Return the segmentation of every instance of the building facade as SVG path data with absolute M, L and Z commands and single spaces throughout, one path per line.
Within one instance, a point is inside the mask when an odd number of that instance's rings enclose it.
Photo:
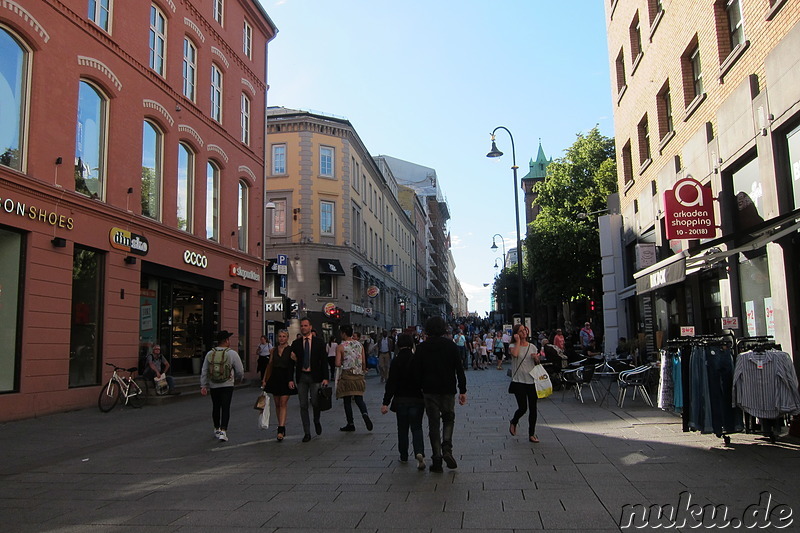
M 681 335 L 681 327 L 694 327 L 695 332 L 712 334 L 731 329 L 738 336 L 772 335 L 790 354 L 797 350 L 800 338 L 791 324 L 800 319 L 798 222 L 800 213 L 800 3 L 781 0 L 605 0 L 615 118 L 621 223 L 607 223 L 607 232 L 620 231 L 626 281 L 606 296 L 624 302 L 627 331 L 651 354 L 667 339 Z
M 416 301 L 417 249 L 415 224 L 398 201 L 398 186 L 389 168 L 372 158 L 351 124 L 346 119 L 272 106 L 267 112 L 269 152 L 267 201 L 275 206 L 268 215 L 266 248 L 270 265 L 276 265 L 280 255 L 287 258 L 287 274 L 280 274 L 277 268 L 268 268 L 265 319 L 280 322 L 284 321 L 283 294 L 296 302 L 295 317 L 308 317 L 316 328 L 327 338 L 334 333 L 339 322 L 352 324 L 357 331 L 371 332 L 414 325 L 414 315 L 408 308 Z M 340 316 L 329 313 L 338 307 Z
M 0 359 L 0 419 L 7 420 L 92 405 L 111 371 L 106 362 L 129 368 L 156 343 L 161 344 L 176 374 L 192 374 L 201 355 L 213 345 L 214 330 L 232 330 L 246 361 L 260 334 L 261 245 L 266 48 L 277 30 L 256 0 L 229 0 L 212 9 L 212 1 L 154 1 L 84 0 L 17 2 L 0 2 L 0 88 L 3 110 L 0 114 L 0 337 L 6 349 Z

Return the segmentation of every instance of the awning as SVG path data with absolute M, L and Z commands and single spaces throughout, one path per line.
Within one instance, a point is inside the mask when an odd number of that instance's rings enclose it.
M 274 274 L 272 275 L 277 275 L 278 271 L 277 259 L 275 258 L 271 258 L 266 260 L 267 261 L 266 268 L 266 273 L 267 275 Z
M 319 273 L 327 275 L 335 275 L 342 276 L 346 275 L 344 270 L 339 260 L 331 259 L 318 259 L 319 267 Z
M 669 257 L 657 263 L 634 274 L 636 285 L 636 293 L 641 294 L 684 281 L 686 274 L 686 253 L 683 252 Z

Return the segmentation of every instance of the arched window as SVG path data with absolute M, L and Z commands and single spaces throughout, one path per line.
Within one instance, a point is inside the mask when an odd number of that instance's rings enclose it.
M 148 121 L 144 121 L 143 130 L 141 198 L 142 215 L 158 220 L 159 216 L 160 198 L 162 175 L 162 133 L 155 125 Z
M 219 205 L 219 193 L 220 171 L 214 162 L 209 161 L 207 165 L 206 198 L 206 237 L 211 240 L 219 241 L 219 225 L 218 221 Z
M 244 181 L 239 181 L 238 188 L 238 215 L 237 219 L 238 227 L 238 249 L 242 251 L 247 251 L 248 235 L 248 198 L 249 190 L 247 185 Z
M 22 142 L 23 136 L 24 118 L 27 106 L 25 81 L 27 74 L 29 55 L 27 51 L 16 38 L 0 27 L 0 101 L 4 110 L 0 113 L 0 164 L 18 170 L 22 170 L 23 148 Z
M 88 196 L 102 199 L 104 194 L 104 166 L 107 99 L 96 87 L 85 81 L 81 81 L 79 85 L 79 97 L 76 130 L 75 166 L 74 173 L 76 191 Z
M 181 142 L 178 148 L 177 196 L 177 227 L 182 230 L 192 232 L 192 219 L 194 180 L 195 156 L 193 150 Z

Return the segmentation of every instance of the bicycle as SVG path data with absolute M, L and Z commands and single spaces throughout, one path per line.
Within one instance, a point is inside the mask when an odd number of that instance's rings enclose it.
M 127 368 L 119 367 L 112 363 L 106 363 L 106 365 L 113 367 L 114 371 L 111 377 L 105 386 L 101 389 L 98 401 L 98 407 L 102 413 L 111 411 L 123 396 L 125 405 L 130 405 L 135 408 L 140 408 L 144 405 L 145 399 L 145 393 L 139 385 L 134 381 L 133 374 L 137 371 L 137 367 Z M 123 377 L 118 374 L 118 371 L 128 372 L 128 376 Z

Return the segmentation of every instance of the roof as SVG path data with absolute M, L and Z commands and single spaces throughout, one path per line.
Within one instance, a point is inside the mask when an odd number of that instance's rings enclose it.
M 532 159 L 530 160 L 529 165 L 530 169 L 528 174 L 521 179 L 536 180 L 544 180 L 546 176 L 546 170 L 550 163 L 552 163 L 552 157 L 548 160 L 545 155 L 540 141 L 539 143 L 536 161 Z

